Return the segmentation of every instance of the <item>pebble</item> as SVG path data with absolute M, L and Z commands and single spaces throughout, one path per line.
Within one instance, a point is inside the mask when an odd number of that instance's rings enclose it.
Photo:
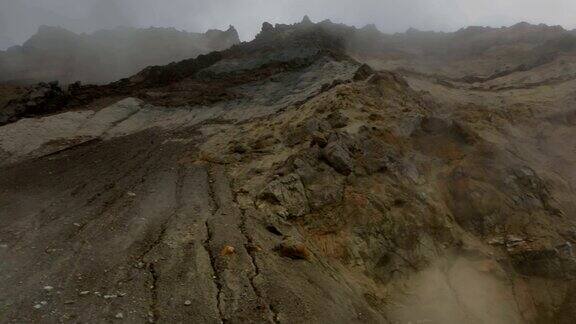
M 222 251 L 220 253 L 221 256 L 226 256 L 231 255 L 235 253 L 235 248 L 231 246 L 227 245 L 222 249 Z
M 189 306 L 193 304 L 192 303 L 190 300 L 186 300 L 184 303 L 185 306 Z
M 47 291 L 50 291 L 54 289 L 52 286 L 44 286 L 44 288 L 43 289 Z
M 91 292 L 89 291 L 82 291 L 78 294 L 82 296 L 87 295 Z
M 123 313 L 121 312 L 120 312 L 116 314 L 115 317 L 115 318 L 119 319 L 123 319 L 124 317 Z
M 116 298 L 119 296 L 114 294 L 112 295 L 104 295 L 104 299 L 109 299 Z

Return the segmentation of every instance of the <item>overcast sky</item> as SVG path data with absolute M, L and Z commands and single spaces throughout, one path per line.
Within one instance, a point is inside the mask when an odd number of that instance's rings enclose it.
M 498 27 L 524 21 L 535 23 L 559 24 L 569 29 L 576 28 L 576 0 L 0 0 L 0 48 L 22 43 L 42 24 L 62 26 L 76 32 L 90 32 L 97 29 L 115 27 L 120 25 L 141 27 L 158 26 L 173 27 L 190 31 L 204 31 L 211 28 L 225 29 L 231 24 L 237 28 L 243 40 L 250 40 L 259 30 L 262 22 L 287 23 L 298 21 L 307 13 L 314 22 L 326 19 L 358 26 L 374 22 L 380 30 L 387 32 L 404 31 L 410 27 L 426 30 L 452 31 L 468 25 L 488 25 Z

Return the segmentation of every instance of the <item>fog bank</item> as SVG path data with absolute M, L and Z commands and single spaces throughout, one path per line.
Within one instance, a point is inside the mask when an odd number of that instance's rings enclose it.
M 535 23 L 559 24 L 571 30 L 576 24 L 572 16 L 576 9 L 576 2 L 569 0 L 416 0 L 313 0 L 168 0 L 164 1 L 146 0 L 0 0 L 0 48 L 22 43 L 35 32 L 40 25 L 58 25 L 76 32 L 90 32 L 98 29 L 122 26 L 147 27 L 151 26 L 172 27 L 189 31 L 203 31 L 213 28 L 225 29 L 231 24 L 237 27 L 243 40 L 250 40 L 258 31 L 263 21 L 287 23 L 298 21 L 307 13 L 315 22 L 326 19 L 358 26 L 373 23 L 381 30 L 387 32 L 400 32 L 412 27 L 424 30 L 451 31 L 470 25 L 485 25 L 496 26 L 509 25 L 522 21 Z

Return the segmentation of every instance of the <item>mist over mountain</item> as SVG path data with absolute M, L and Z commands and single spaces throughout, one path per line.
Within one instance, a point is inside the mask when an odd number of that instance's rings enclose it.
M 60 27 L 42 26 L 34 35 L 21 46 L 14 46 L 5 51 L 0 51 L 0 81 L 23 84 L 27 83 L 57 81 L 68 83 L 78 81 L 92 83 L 106 83 L 127 77 L 150 65 L 162 65 L 218 50 L 224 49 L 240 42 L 238 34 L 232 26 L 226 31 L 211 30 L 203 34 L 179 31 L 173 28 L 156 28 L 140 29 L 125 27 L 99 31 L 89 34 L 76 34 Z
M 3 37 L 5 38 L 0 38 L 0 48 L 8 48 L 16 45 L 16 43 L 11 39 L 7 37 Z
M 123 26 L 143 28 L 154 27 L 174 27 L 180 30 L 195 31 L 224 28 L 233 24 L 238 30 L 243 41 L 252 40 L 265 20 L 274 23 L 293 23 L 308 15 L 318 21 L 326 19 L 359 27 L 374 23 L 381 30 L 388 33 L 403 32 L 412 27 L 422 30 L 453 31 L 469 26 L 489 26 L 494 27 L 509 26 L 521 21 L 527 21 L 534 24 L 562 25 L 566 29 L 576 28 L 572 13 L 576 10 L 576 4 L 569 0 L 552 0 L 545 2 L 537 0 L 439 0 L 435 1 L 423 0 L 375 0 L 341 1 L 318 0 L 314 1 L 292 0 L 265 1 L 259 0 L 170 0 L 166 1 L 146 0 L 0 0 L 0 15 L 5 13 L 0 22 L 0 37 L 9 37 L 17 44 L 23 43 L 42 25 L 61 26 L 76 33 L 89 32 Z
M 100 29 L 112 29 L 120 26 L 133 27 L 133 18 L 121 1 L 109 0 L 86 1 L 50 0 L 41 2 L 25 0 L 18 1 L 0 0 L 0 38 L 11 38 L 15 45 L 20 45 L 35 34 L 40 26 L 48 26 L 61 27 L 76 33 L 90 33 Z M 4 50 L 8 47 L 0 47 L 0 50 Z
M 4 52 L 0 51 L 0 81 L 23 84 L 54 81 L 69 83 L 77 81 L 92 83 L 106 83 L 130 76 L 150 65 L 161 65 L 190 58 L 213 51 L 225 49 L 240 42 L 237 30 L 232 26 L 226 31 L 211 30 L 204 34 L 179 31 L 173 28 L 152 28 L 142 29 L 123 27 L 86 34 L 76 34 L 60 27 L 43 26 L 21 46 L 15 46 Z M 396 69 L 401 67 L 432 73 L 443 64 L 454 65 L 462 58 L 465 62 L 472 57 L 481 56 L 490 51 L 500 56 L 499 60 L 484 66 L 482 73 L 488 76 L 521 66 L 535 64 L 552 56 L 557 47 L 546 48 L 549 42 L 576 35 L 560 26 L 534 25 L 524 22 L 508 27 L 467 27 L 454 32 L 425 32 L 412 28 L 406 32 L 390 34 L 379 31 L 375 25 L 367 25 L 361 28 L 334 23 L 327 19 L 317 25 L 344 41 L 347 53 L 363 61 L 377 60 L 383 55 L 391 55 L 394 59 L 385 60 L 387 65 L 382 67 Z M 478 73 L 479 66 L 462 66 L 457 76 L 462 77 Z M 447 68 L 443 73 L 454 76 L 457 69 Z M 276 28 L 286 28 L 290 25 L 277 24 Z M 499 47 L 507 54 L 499 53 Z M 381 59 L 376 64 L 384 63 Z

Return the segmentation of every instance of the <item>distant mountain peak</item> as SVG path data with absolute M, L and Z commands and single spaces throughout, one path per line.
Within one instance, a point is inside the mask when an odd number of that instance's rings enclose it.
M 274 27 L 271 23 L 267 22 L 264 22 L 262 25 L 261 29 L 261 33 L 269 33 L 274 31 Z
M 302 20 L 301 23 L 304 24 L 313 24 L 313 23 L 309 17 L 308 15 L 305 15 Z
M 141 28 L 129 27 L 121 27 L 99 30 L 89 34 L 78 34 L 58 26 L 41 25 L 35 34 L 22 45 L 0 53 L 0 81 L 44 82 L 58 80 L 64 83 L 80 80 L 89 83 L 106 83 L 129 76 L 150 65 L 166 64 L 190 58 L 216 50 L 222 50 L 240 42 L 237 30 L 231 25 L 226 31 L 218 30 L 210 30 L 204 33 L 197 33 L 181 31 L 174 28 L 158 27 Z

